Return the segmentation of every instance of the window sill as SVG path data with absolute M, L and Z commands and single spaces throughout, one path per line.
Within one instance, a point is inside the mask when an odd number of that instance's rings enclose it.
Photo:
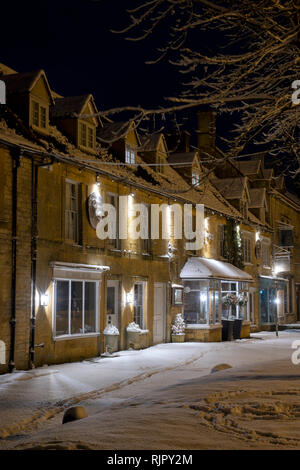
M 190 325 L 186 325 L 186 330 L 191 329 L 217 329 L 222 328 L 222 325 L 220 324 L 188 324 Z
M 65 335 L 53 337 L 53 341 L 55 342 L 59 341 L 72 340 L 77 339 L 90 338 L 99 337 L 101 333 L 99 332 L 95 332 L 97 333 L 80 334 L 72 335 Z
M 262 265 L 264 266 L 262 266 L 264 270 L 265 269 L 271 270 L 272 268 L 269 266 Z
M 253 266 L 253 263 L 251 262 L 243 262 L 244 266 Z

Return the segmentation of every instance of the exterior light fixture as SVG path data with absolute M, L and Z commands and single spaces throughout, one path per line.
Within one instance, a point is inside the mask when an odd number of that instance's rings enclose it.
M 203 303 L 204 302 L 207 300 L 207 294 L 203 293 L 200 295 L 200 299 Z
M 126 303 L 128 304 L 132 304 L 133 302 L 133 294 L 132 292 L 128 292 L 127 294 L 126 292 Z
M 96 182 L 97 186 L 100 186 L 100 181 L 99 174 L 96 174 Z
M 49 305 L 49 295 L 47 294 L 41 294 L 40 301 L 41 306 L 46 307 Z

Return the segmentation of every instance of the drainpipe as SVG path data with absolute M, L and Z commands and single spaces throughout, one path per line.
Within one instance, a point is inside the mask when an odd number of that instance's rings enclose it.
M 16 321 L 16 280 L 17 258 L 17 217 L 18 201 L 17 197 L 18 181 L 18 169 L 20 165 L 20 157 L 22 154 L 22 150 L 17 150 L 15 151 L 11 151 L 12 161 L 12 245 L 11 260 L 12 264 L 11 287 L 11 305 L 10 328 L 10 348 L 8 369 L 10 373 L 14 371 L 15 365 L 15 343 Z
M 35 353 L 35 339 L 36 317 L 36 282 L 37 260 L 37 250 L 38 228 L 38 197 L 37 199 L 38 191 L 38 173 L 39 167 L 48 166 L 53 164 L 53 160 L 49 163 L 38 163 L 32 160 L 32 171 L 31 169 L 32 177 L 32 212 L 31 235 L 31 307 L 30 330 L 29 360 L 29 366 L 31 369 L 35 367 L 34 365 Z

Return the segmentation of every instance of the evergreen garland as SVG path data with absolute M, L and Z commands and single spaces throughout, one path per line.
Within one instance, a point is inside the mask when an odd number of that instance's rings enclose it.
M 245 268 L 244 267 L 243 260 L 243 256 L 242 243 L 241 236 L 238 227 L 238 225 L 231 220 L 227 220 L 225 227 L 224 247 L 224 251 L 225 257 L 228 261 L 228 262 L 241 269 Z

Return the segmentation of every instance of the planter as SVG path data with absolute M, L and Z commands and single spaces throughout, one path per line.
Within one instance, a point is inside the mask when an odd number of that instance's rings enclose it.
M 140 349 L 140 331 L 133 331 L 127 330 L 127 338 L 128 348 L 139 349 Z
M 185 340 L 185 334 L 177 334 L 173 335 L 172 333 L 171 337 L 172 335 L 172 343 L 183 343 Z
M 110 334 L 104 334 L 105 340 L 105 344 L 107 351 L 108 352 L 110 353 L 118 351 L 118 345 L 119 335 L 115 334 L 114 335 Z
M 241 339 L 242 321 L 242 319 L 236 319 L 234 320 L 233 329 L 233 339 Z
M 222 341 L 232 341 L 233 339 L 233 331 L 234 321 L 236 320 L 231 320 L 223 319 L 222 322 Z

